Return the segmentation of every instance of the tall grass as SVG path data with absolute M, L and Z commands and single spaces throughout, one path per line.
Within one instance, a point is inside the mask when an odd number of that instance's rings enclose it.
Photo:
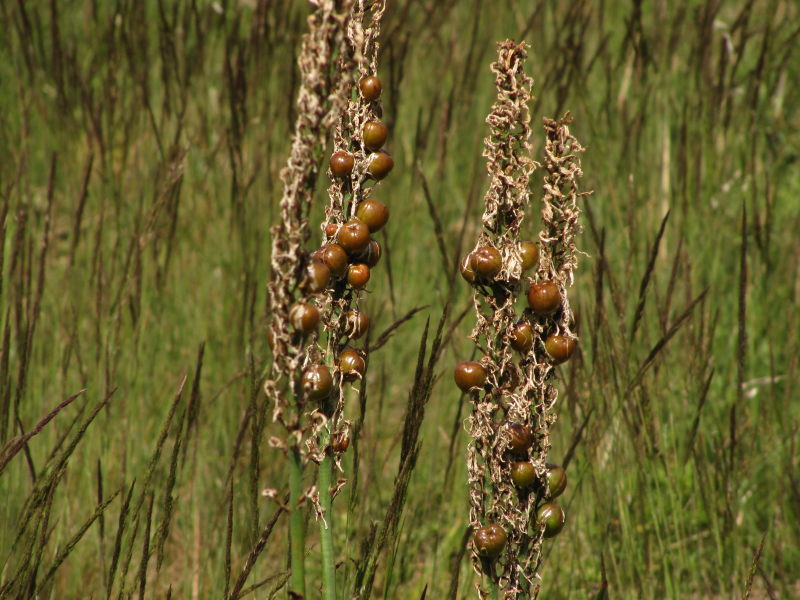
M 582 163 L 595 197 L 585 205 L 584 263 L 574 286 L 581 350 L 562 374 L 559 424 L 551 437 L 555 461 L 570 465 L 570 488 L 563 498 L 570 521 L 546 554 L 543 598 L 583 597 L 600 592 L 623 598 L 793 597 L 800 579 L 800 512 L 798 375 L 798 148 L 798 7 L 787 0 L 628 3 L 400 2 L 391 4 L 384 18 L 380 71 L 395 168 L 382 193 L 393 212 L 391 229 L 381 236 L 385 260 L 365 304 L 378 334 L 414 307 L 429 306 L 384 341 L 369 363 L 369 395 L 347 398 L 358 431 L 344 464 L 351 478 L 335 508 L 338 583 L 343 593 L 389 598 L 459 598 L 471 595 L 475 578 L 464 550 L 467 506 L 462 401 L 439 377 L 466 349 L 468 291 L 452 283 L 458 257 L 474 237 L 485 180 L 480 160 L 483 114 L 494 96 L 487 69 L 497 39 L 528 39 L 538 95 L 533 118 L 572 111 L 576 136 L 589 148 Z M 287 577 L 284 513 L 260 494 L 265 487 L 288 492 L 261 388 L 265 356 L 268 225 L 274 222 L 298 79 L 293 67 L 307 10 L 297 2 L 4 2 L 0 6 L 0 448 L 18 448 L 0 476 L 0 597 L 154 597 L 265 596 L 284 587 Z M 421 343 L 427 319 L 436 324 L 449 301 L 438 343 Z M 85 389 L 34 435 L 27 437 L 60 403 Z M 320 582 L 319 561 L 308 561 L 308 582 Z M 311 533 L 307 552 L 319 556 L 318 537 Z M 312 220 L 321 221 L 323 201 L 320 190 Z

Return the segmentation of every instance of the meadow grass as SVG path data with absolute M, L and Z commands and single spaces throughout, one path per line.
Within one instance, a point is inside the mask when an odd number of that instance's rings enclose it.
M 470 360 L 470 289 L 452 275 L 477 222 L 486 179 L 481 147 L 494 84 L 488 69 L 498 39 L 525 39 L 532 44 L 528 69 L 535 81 L 534 122 L 571 110 L 575 135 L 588 147 L 582 161 L 588 190 L 582 260 L 570 298 L 579 315 L 580 355 L 562 370 L 552 457 L 569 468 L 566 529 L 545 547 L 543 598 L 572 598 L 604 593 L 616 598 L 740 598 L 752 584 L 753 597 L 792 598 L 800 580 L 800 499 L 798 375 L 800 227 L 798 7 L 791 0 L 530 3 L 402 0 L 391 4 L 385 16 L 380 62 L 394 171 L 375 195 L 392 209 L 390 227 L 379 237 L 386 255 L 365 303 L 373 321 L 373 337 L 416 306 L 428 307 L 403 324 L 370 361 L 365 404 L 353 390 L 347 411 L 360 420 L 360 437 L 345 457 L 347 485 L 335 504 L 339 589 L 352 591 L 372 575 L 372 598 L 474 598 L 474 577 L 464 550 L 467 508 L 464 420 L 468 412 L 449 376 L 455 360 Z M 278 174 L 287 154 L 298 78 L 293 66 L 307 10 L 296 2 L 4 2 L 0 9 L 0 446 L 27 431 L 69 396 L 86 389 L 22 447 L 0 474 L 0 597 L 45 597 L 219 597 L 235 589 L 248 556 L 268 538 L 239 589 L 261 597 L 286 582 L 286 519 L 261 489 L 286 490 L 283 457 L 266 442 L 274 432 L 261 385 L 269 355 L 265 338 L 269 232 L 281 193 Z M 428 354 L 447 302 L 440 361 L 433 366 L 430 401 L 412 389 L 426 319 Z M 309 595 L 316 594 L 321 576 L 318 560 L 308 560 Z M 401 466 L 409 487 L 402 503 L 395 483 Z M 430 212 L 441 223 L 445 272 Z M 320 180 L 314 223 L 321 221 L 325 182 Z M 314 527 L 307 527 L 312 558 L 320 552 Z M 537 232 L 534 210 L 526 221 L 530 238 Z

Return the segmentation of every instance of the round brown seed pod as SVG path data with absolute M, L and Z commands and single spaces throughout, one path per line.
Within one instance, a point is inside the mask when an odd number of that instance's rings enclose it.
M 339 229 L 337 238 L 340 246 L 349 254 L 353 254 L 361 251 L 368 245 L 370 238 L 370 234 L 368 226 L 360 220 L 355 218 L 348 221 Z
M 309 399 L 319 401 L 328 397 L 333 387 L 333 379 L 327 365 L 312 365 L 305 370 L 302 377 L 302 387 L 303 391 Z
M 513 463 L 511 467 L 511 478 L 517 488 L 524 489 L 530 489 L 536 481 L 536 474 L 535 469 L 532 463 L 526 461 Z
M 555 282 L 548 281 L 535 283 L 530 286 L 528 293 L 528 302 L 531 309 L 538 315 L 544 316 L 552 314 L 557 311 L 561 305 L 562 301 L 559 288 Z
M 509 450 L 516 455 L 524 455 L 532 445 L 534 440 L 533 435 L 529 428 L 523 425 L 515 423 L 506 423 L 505 427 Z
M 561 364 L 570 358 L 576 347 L 576 339 L 568 336 L 552 334 L 545 340 L 545 348 L 548 354 L 552 359 L 555 364 Z
M 475 283 L 476 278 L 476 274 L 473 268 L 472 263 L 472 255 L 471 253 L 464 256 L 459 266 L 461 275 L 467 282 L 471 284 Z
M 334 177 L 342 179 L 350 176 L 354 167 L 354 157 L 350 153 L 343 151 L 337 151 L 331 155 L 329 163 L 330 169 Z
M 355 289 L 361 289 L 365 287 L 370 278 L 370 268 L 365 264 L 360 263 L 348 265 L 347 281 L 350 286 Z
M 544 524 L 544 538 L 551 538 L 558 534 L 564 527 L 566 519 L 563 509 L 556 503 L 549 502 L 542 505 L 537 512 L 537 523 L 540 527 Z
M 564 491 L 567 485 L 567 475 L 565 469 L 558 465 L 551 463 L 546 463 L 547 471 L 546 475 L 547 483 L 547 489 L 546 500 L 552 500 L 561 495 Z
M 484 246 L 478 248 L 472 252 L 472 260 L 471 258 L 472 267 L 477 277 L 486 280 L 491 280 L 499 273 L 502 268 L 502 258 L 500 252 L 495 248 L 488 246 Z
M 365 223 L 368 227 L 371 233 L 377 232 L 385 225 L 389 218 L 389 208 L 383 203 L 374 199 L 369 199 L 360 203 L 356 211 L 356 217 Z
M 382 251 L 379 243 L 373 239 L 370 242 L 366 248 L 352 257 L 354 263 L 365 263 L 368 267 L 373 268 L 380 260 Z
M 307 265 L 304 278 L 300 286 L 302 290 L 308 293 L 317 293 L 326 289 L 330 280 L 331 272 L 327 265 L 321 261 L 312 261 Z
M 473 544 L 478 554 L 482 557 L 490 559 L 495 559 L 501 554 L 507 542 L 507 535 L 504 529 L 500 526 L 496 524 L 491 524 L 477 529 L 473 536 Z
M 521 242 L 518 247 L 522 260 L 522 268 L 523 272 L 531 269 L 538 263 L 539 257 L 539 252 L 538 247 L 535 242 L 529 241 L 525 242 Z
M 382 122 L 375 120 L 366 122 L 364 125 L 362 136 L 365 147 L 372 151 L 380 150 L 386 141 L 389 132 L 387 127 Z
M 334 223 L 330 223 L 325 226 L 325 233 L 326 237 L 331 239 L 335 237 L 339 229 L 339 225 Z
M 457 364 L 454 371 L 454 379 L 458 387 L 464 392 L 468 392 L 472 389 L 481 388 L 485 385 L 487 377 L 486 369 L 478 362 L 472 361 L 464 361 Z
M 332 243 L 324 245 L 319 251 L 319 257 L 322 262 L 327 265 L 332 275 L 339 277 L 343 276 L 346 272 L 348 264 L 348 259 L 346 251 L 338 244 Z
M 353 339 L 357 339 L 361 337 L 366 333 L 370 326 L 370 319 L 363 311 L 349 310 L 347 316 L 346 335 Z
M 369 101 L 375 101 L 381 96 L 382 86 L 380 79 L 376 76 L 371 76 L 363 77 L 359 82 L 359 89 L 363 98 Z
M 394 162 L 391 156 L 383 150 L 370 154 L 368 169 L 368 173 L 376 180 L 381 180 L 389 174 L 393 168 Z
M 523 321 L 518 321 L 513 327 L 510 334 L 510 344 L 512 348 L 524 354 L 528 352 L 532 348 L 534 339 L 533 330 L 529 322 Z
M 320 315 L 318 308 L 312 304 L 300 303 L 295 303 L 290 310 L 289 316 L 292 326 L 298 331 L 305 333 L 309 333 L 315 329 L 319 323 Z
M 345 381 L 352 381 L 361 378 L 365 371 L 366 365 L 365 361 L 360 352 L 351 348 L 349 348 L 342 351 L 339 356 L 339 368 Z

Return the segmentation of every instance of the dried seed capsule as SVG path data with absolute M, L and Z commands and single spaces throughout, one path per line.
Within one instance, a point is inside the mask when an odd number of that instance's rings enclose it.
M 342 226 L 338 232 L 338 244 L 349 254 L 353 254 L 361 251 L 368 245 L 370 238 L 369 228 L 365 223 L 358 219 L 351 219 Z
M 488 246 L 484 246 L 476 249 L 472 254 L 472 267 L 476 275 L 481 278 L 487 280 L 491 280 L 499 273 L 502 268 L 502 258 L 500 252 L 495 248 Z
M 384 151 L 380 151 L 371 153 L 369 161 L 368 172 L 375 180 L 381 180 L 389 174 L 393 168 L 394 162 L 391 156 Z
M 351 310 L 347 314 L 347 321 L 346 334 L 353 339 L 358 339 L 366 333 L 370 325 L 370 321 L 368 316 L 363 311 Z
M 363 139 L 365 147 L 372 151 L 377 151 L 384 145 L 389 133 L 388 128 L 381 122 L 376 120 L 365 122 L 363 129 Z
M 530 324 L 525 321 L 519 321 L 513 326 L 510 336 L 510 344 L 512 348 L 524 354 L 530 350 L 533 344 L 533 330 Z
M 476 279 L 476 274 L 474 270 L 472 265 L 472 261 L 473 257 L 471 253 L 466 255 L 465 255 L 460 264 L 460 272 L 462 276 L 468 283 L 473 284 Z
M 312 261 L 307 265 L 305 275 L 300 287 L 304 291 L 310 293 L 317 293 L 323 291 L 327 286 L 330 280 L 331 272 L 327 265 L 320 261 Z
M 352 381 L 360 378 L 363 376 L 366 366 L 365 360 L 357 350 L 349 348 L 342 351 L 339 356 L 339 368 L 342 373 L 343 377 L 346 381 Z
M 522 268 L 523 272 L 533 268 L 538 263 L 539 255 L 538 247 L 535 242 L 528 241 L 519 243 L 519 251 L 522 258 Z
M 512 480 L 517 487 L 521 489 L 529 489 L 536 481 L 536 475 L 534 466 L 530 462 L 524 461 L 526 462 L 516 462 L 511 465 L 511 476 Z
M 354 263 L 364 263 L 371 268 L 375 266 L 379 261 L 381 257 L 381 248 L 379 243 L 375 240 L 370 240 L 370 242 L 366 248 L 352 257 Z
M 486 384 L 487 374 L 484 368 L 479 362 L 471 361 L 464 361 L 457 364 L 454 371 L 454 378 L 457 385 L 464 393 L 476 388 L 481 388 Z
M 508 441 L 508 446 L 511 452 L 518 455 L 524 455 L 532 445 L 534 440 L 532 433 L 529 428 L 523 425 L 515 423 L 506 423 L 505 427 Z
M 355 289 L 361 289 L 365 287 L 370 278 L 370 268 L 365 264 L 358 263 L 360 264 L 352 264 L 348 266 L 347 281 L 350 286 Z
M 330 159 L 329 166 L 334 177 L 342 179 L 350 176 L 354 167 L 354 157 L 350 153 L 343 151 L 337 151 L 332 154 Z
M 302 377 L 302 388 L 307 397 L 312 400 L 322 400 L 328 397 L 333 387 L 333 380 L 330 371 L 326 365 L 312 365 L 305 370 Z
M 552 500 L 561 495 L 564 491 L 567 485 L 567 475 L 565 469 L 562 467 L 552 463 L 546 463 L 547 471 L 546 475 L 548 491 L 547 490 L 546 500 Z
M 570 358 L 576 347 L 576 339 L 568 336 L 551 334 L 545 342 L 545 348 L 548 354 L 553 360 L 556 365 L 564 362 Z
M 528 302 L 531 309 L 538 315 L 549 315 L 555 312 L 561 305 L 562 301 L 559 288 L 555 282 L 549 281 L 535 283 L 530 286 L 528 293 Z
M 327 265 L 332 275 L 339 277 L 343 276 L 347 272 L 348 260 L 347 253 L 340 245 L 333 243 L 324 246 L 319 250 L 319 259 Z
M 338 454 L 342 454 L 348 450 L 350 442 L 350 439 L 346 432 L 337 432 L 333 437 L 331 443 L 331 449 L 334 453 Z
M 320 314 L 318 308 L 314 305 L 303 303 L 296 303 L 291 307 L 289 315 L 292 326 L 297 330 L 304 333 L 309 333 L 317 327 L 320 319 Z
M 371 233 L 377 232 L 385 225 L 389 218 L 389 208 L 383 203 L 376 200 L 369 199 L 360 203 L 356 211 L 356 217 L 365 223 L 368 227 Z
M 366 100 L 371 101 L 377 100 L 381 95 L 382 87 L 381 80 L 375 75 L 362 78 L 359 82 L 359 89 L 363 98 Z
M 566 519 L 563 509 L 556 503 L 549 502 L 542 505 L 537 512 L 537 523 L 540 527 L 544 526 L 543 538 L 551 538 L 558 534 L 564 527 Z
M 496 524 L 490 524 L 475 531 L 473 538 L 473 544 L 478 554 L 482 557 L 490 559 L 497 558 L 502 552 L 507 542 L 507 537 L 506 533 L 502 527 Z

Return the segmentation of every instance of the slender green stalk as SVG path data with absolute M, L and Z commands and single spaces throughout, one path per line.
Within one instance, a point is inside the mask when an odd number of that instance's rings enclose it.
M 290 506 L 291 510 L 290 519 L 291 571 L 290 591 L 304 598 L 305 594 L 304 535 L 304 527 L 303 514 L 299 507 L 302 491 L 302 464 L 298 447 L 292 447 L 289 452 L 289 462 Z
M 318 485 L 321 504 L 324 511 L 324 520 L 320 520 L 320 531 L 322 558 L 323 584 L 323 600 L 336 600 L 335 577 L 335 561 L 332 536 L 333 524 L 332 498 L 331 493 L 333 461 L 330 456 L 326 456 L 319 468 Z

